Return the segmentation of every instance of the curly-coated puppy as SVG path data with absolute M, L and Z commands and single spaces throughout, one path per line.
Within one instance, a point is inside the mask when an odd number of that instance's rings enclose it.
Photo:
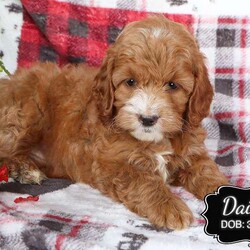
M 61 69 L 52 63 L 38 64 L 29 69 L 20 69 L 8 80 L 0 80 L 0 159 L 7 163 L 11 176 L 23 183 L 40 183 L 45 177 L 68 178 L 74 181 L 86 183 L 98 189 L 103 193 L 122 203 L 130 210 L 149 219 L 155 225 L 172 229 L 181 229 L 187 227 L 192 221 L 193 216 L 186 204 L 169 190 L 169 184 L 182 186 L 199 198 L 203 198 L 206 194 L 215 190 L 220 185 L 227 184 L 227 179 L 219 171 L 217 166 L 209 157 L 204 146 L 205 133 L 201 125 L 202 119 L 208 115 L 213 94 L 204 60 L 192 35 L 181 25 L 168 20 L 161 16 L 154 16 L 141 21 L 131 23 L 127 25 L 114 44 L 108 50 L 107 55 L 100 69 L 93 69 L 86 66 L 66 66 Z

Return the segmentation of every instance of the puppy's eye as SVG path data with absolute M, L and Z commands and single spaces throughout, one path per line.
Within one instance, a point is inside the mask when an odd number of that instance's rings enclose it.
M 167 88 L 167 90 L 172 89 L 170 90 L 174 90 L 178 88 L 178 84 L 175 83 L 171 81 L 169 83 L 168 81 L 165 85 Z
M 135 80 L 131 78 L 131 79 L 126 80 L 126 84 L 131 87 L 134 86 L 135 86 L 136 82 Z

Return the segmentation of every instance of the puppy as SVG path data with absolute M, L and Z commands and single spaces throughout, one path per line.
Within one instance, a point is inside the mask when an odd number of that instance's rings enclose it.
M 58 178 L 68 178 L 74 181 L 87 183 L 113 199 L 122 203 L 129 209 L 141 216 L 145 216 L 152 223 L 159 227 L 166 227 L 172 229 L 182 229 L 189 226 L 193 218 L 192 213 L 185 203 L 170 191 L 169 185 L 180 185 L 200 199 L 220 186 L 228 183 L 224 175 L 220 173 L 217 166 L 209 157 L 204 146 L 205 132 L 201 125 L 202 119 L 208 115 L 213 94 L 204 60 L 192 35 L 181 25 L 168 20 L 161 16 L 153 16 L 141 21 L 128 24 L 112 46 L 108 49 L 106 58 L 99 70 L 87 67 L 67 65 L 61 69 L 52 63 L 38 64 L 29 69 L 21 69 L 8 79 L 0 80 L 0 159 L 7 164 L 10 176 L 23 183 L 39 183 L 47 177 Z

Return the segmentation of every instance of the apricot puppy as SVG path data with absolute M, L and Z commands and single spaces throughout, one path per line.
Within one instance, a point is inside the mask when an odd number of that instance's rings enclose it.
M 201 125 L 202 119 L 208 115 L 213 94 L 204 60 L 192 35 L 181 25 L 168 20 L 161 16 L 153 16 L 141 21 L 128 24 L 108 51 L 100 70 L 81 65 L 77 67 L 68 65 L 61 69 L 51 63 L 38 64 L 29 69 L 21 69 L 8 79 L 0 79 L 0 157 L 9 167 L 9 175 L 23 183 L 40 183 L 45 177 L 68 178 L 74 181 L 87 183 L 113 199 L 122 203 L 130 210 L 149 219 L 149 221 L 157 226 L 173 229 L 182 229 L 188 227 L 192 221 L 192 213 L 185 203 L 170 191 L 169 185 L 181 185 L 201 200 L 207 193 L 213 192 L 219 186 L 227 183 L 227 179 L 219 171 L 217 166 L 209 157 L 203 143 L 206 135 Z

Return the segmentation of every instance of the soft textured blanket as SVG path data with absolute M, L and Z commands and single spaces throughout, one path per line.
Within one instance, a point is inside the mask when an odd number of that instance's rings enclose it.
M 244 15 L 247 8 L 240 4 L 241 0 L 237 1 L 238 5 L 232 6 L 222 5 L 223 0 L 204 1 L 202 6 L 199 1 L 177 0 L 142 1 L 138 0 L 124 1 L 64 0 L 60 1 L 50 0 L 37 1 L 31 0 L 1 0 L 0 5 L 0 54 L 7 68 L 12 72 L 19 66 L 24 67 L 31 65 L 36 60 L 50 60 L 60 64 L 85 62 L 91 65 L 100 65 L 108 45 L 113 42 L 125 24 L 144 17 L 153 12 L 162 12 L 169 18 L 185 24 L 196 37 L 202 50 L 207 57 L 210 77 L 216 93 L 209 118 L 205 119 L 204 124 L 208 132 L 207 146 L 211 156 L 219 164 L 220 168 L 230 179 L 231 184 L 245 187 L 250 186 L 250 41 L 250 18 Z M 196 218 L 191 228 L 178 232 L 156 229 L 145 220 L 128 211 L 122 204 L 115 203 L 84 184 L 76 184 L 63 180 L 48 180 L 40 186 L 30 185 L 21 185 L 17 183 L 0 184 L 0 249 L 183 249 L 239 249 L 247 246 L 243 243 L 225 246 L 204 234 L 204 221 L 200 214 L 204 209 L 204 202 L 198 200 L 181 188 L 173 188 L 188 204 L 194 213 Z M 14 198 L 27 194 L 39 195 L 39 202 L 14 203 Z M 211 9 L 210 15 L 205 13 Z M 231 13 L 233 7 L 235 15 Z

